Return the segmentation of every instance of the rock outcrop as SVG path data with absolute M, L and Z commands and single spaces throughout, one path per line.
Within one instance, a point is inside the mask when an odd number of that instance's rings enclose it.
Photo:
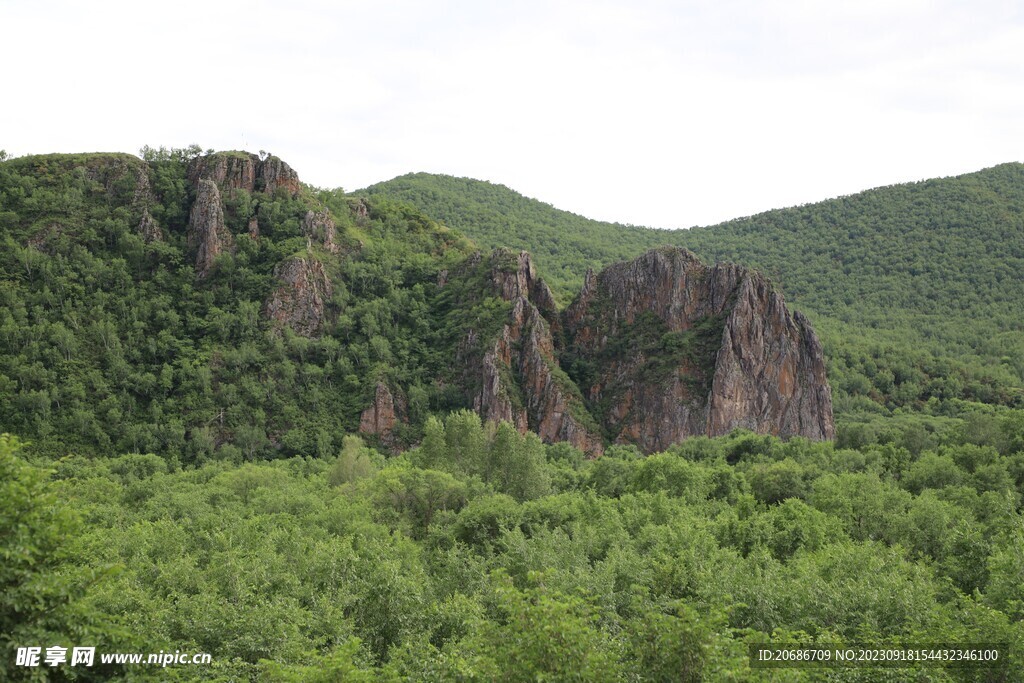
M 271 156 L 261 162 L 257 169 L 257 176 L 258 186 L 269 195 L 273 195 L 278 188 L 284 188 L 290 196 L 295 196 L 299 193 L 301 186 L 297 173 L 287 164 L 277 157 Z
M 571 340 L 569 354 L 582 371 L 576 373 L 591 406 L 603 406 L 599 419 L 614 442 L 636 444 L 647 453 L 661 450 L 687 437 L 698 435 L 717 436 L 740 427 L 775 435 L 827 439 L 835 437 L 830 394 L 821 346 L 806 317 L 789 314 L 781 295 L 757 272 L 733 264 L 704 265 L 690 251 L 674 248 L 652 250 L 632 262 L 613 265 L 598 275 L 589 272 L 580 295 L 565 312 L 566 336 Z
M 297 173 L 287 164 L 277 157 L 271 156 L 262 159 L 254 154 L 242 152 L 219 152 L 195 158 L 191 161 L 186 175 L 194 186 L 201 180 L 209 180 L 214 182 L 222 192 L 241 189 L 251 193 L 262 192 L 272 196 L 279 187 L 284 187 L 291 196 L 298 195 L 301 186 Z
M 308 337 L 317 336 L 322 331 L 326 318 L 326 306 L 333 293 L 333 285 L 321 262 L 311 256 L 306 257 L 294 257 L 281 262 L 275 269 L 274 275 L 280 284 L 265 302 L 263 312 L 276 326 L 288 326 L 297 334 Z
M 308 211 L 304 217 L 301 226 L 303 234 L 313 242 L 324 247 L 328 251 L 335 254 L 340 250 L 337 243 L 336 226 L 327 209 L 322 209 L 318 211 Z
M 189 249 L 196 252 L 195 263 L 197 277 L 203 278 L 208 275 L 217 256 L 225 252 L 231 252 L 234 248 L 234 239 L 225 226 L 223 207 L 217 184 L 211 180 L 201 179 L 198 183 L 196 197 L 191 209 L 187 235 Z
M 361 414 L 359 431 L 364 434 L 377 436 L 382 444 L 390 448 L 395 446 L 394 430 L 397 424 L 407 422 L 407 407 L 405 401 L 400 394 L 396 397 L 385 383 L 379 381 L 376 385 L 374 399 L 371 405 L 364 410 Z
M 144 208 L 137 230 L 146 243 L 150 243 L 163 240 L 163 235 L 162 231 L 155 221 L 147 208 Z
M 467 262 L 470 268 L 484 267 L 492 294 L 512 304 L 509 315 L 496 338 L 486 349 L 477 362 L 471 350 L 480 346 L 477 330 L 470 330 L 460 347 L 456 362 L 469 366 L 469 385 L 477 387 L 472 397 L 473 408 L 487 421 L 510 421 L 522 432 L 533 429 L 547 442 L 567 441 L 594 457 L 603 451 L 603 443 L 595 423 L 588 413 L 577 388 L 559 367 L 552 335 L 552 323 L 559 325 L 554 299 L 548 287 L 538 276 L 528 253 L 499 249 L 492 254 L 486 264 L 472 258 Z
M 188 164 L 187 177 L 195 189 L 196 197 L 191 210 L 188 234 L 189 247 L 197 249 L 196 268 L 198 278 L 206 277 L 215 258 L 221 253 L 234 250 L 234 238 L 225 226 L 223 197 L 230 196 L 239 191 L 272 195 L 280 188 L 284 188 L 291 196 L 296 196 L 301 188 L 297 173 L 284 162 L 273 156 L 262 159 L 254 154 L 242 152 L 221 152 L 197 157 Z M 159 234 L 159 229 L 145 213 L 138 229 L 149 242 Z M 248 234 L 254 239 L 259 239 L 259 225 L 255 216 L 237 217 L 247 220 Z M 148 178 L 144 189 L 149 193 Z M 333 222 L 330 235 L 333 242 Z M 137 187 L 136 196 L 141 191 Z

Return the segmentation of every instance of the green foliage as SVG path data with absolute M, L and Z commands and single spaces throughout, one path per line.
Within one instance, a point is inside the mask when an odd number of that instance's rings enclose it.
M 499 574 L 494 579 L 493 616 L 477 623 L 463 646 L 474 670 L 471 680 L 522 682 L 543 680 L 562 681 L 619 681 L 624 672 L 616 654 L 614 641 L 598 627 L 596 616 L 583 600 L 546 589 L 540 576 L 532 577 L 536 584 L 521 590 L 512 585 L 511 580 Z
M 422 466 L 443 469 L 457 475 L 478 477 L 498 490 L 522 501 L 546 495 L 550 490 L 550 477 L 545 465 L 545 448 L 537 435 L 531 432 L 520 434 L 508 423 L 482 425 L 479 414 L 463 409 L 449 415 L 443 422 L 436 418 L 430 418 L 425 426 L 423 443 L 415 455 L 416 462 Z
M 355 435 L 344 436 L 341 452 L 328 474 L 328 481 L 332 486 L 336 486 L 366 478 L 375 473 L 377 469 L 373 451 L 365 446 L 361 438 Z
M 5 680 L 27 680 L 39 675 L 39 670 L 15 666 L 17 647 L 45 647 L 55 644 L 87 644 L 108 647 L 115 643 L 124 644 L 129 641 L 103 612 L 94 611 L 83 599 L 85 591 L 109 578 L 109 569 L 101 564 L 90 568 L 80 566 L 72 548 L 74 536 L 82 530 L 74 510 L 58 502 L 58 493 L 49 481 L 49 473 L 24 462 L 18 454 L 22 447 L 17 438 L 0 433 L 0 676 Z M 111 667 L 98 666 L 84 677 L 89 680 L 98 680 L 114 672 Z
M 0 437 L 0 678 L 31 675 L 13 667 L 12 646 L 94 642 L 110 650 L 211 652 L 211 668 L 130 673 L 138 679 L 268 680 L 816 680 L 801 670 L 768 675 L 748 667 L 745 644 L 773 640 L 1011 643 L 1010 671 L 1023 671 L 1024 411 L 1013 408 L 1021 385 L 1019 260 L 1020 168 L 1010 165 L 963 178 L 888 189 L 674 235 L 595 224 L 488 187 L 466 232 L 531 249 L 564 298 L 586 268 L 674 238 L 712 258 L 735 258 L 782 277 L 791 299 L 812 313 L 824 336 L 841 428 L 836 444 L 738 432 L 722 438 L 694 438 L 645 459 L 634 446 L 612 445 L 595 461 L 566 444 L 547 445 L 507 424 L 483 424 L 457 389 L 456 349 L 473 329 L 480 354 L 508 318 L 509 304 L 487 294 L 488 268 L 465 258 L 473 248 L 464 238 L 375 190 L 367 198 L 308 188 L 297 196 L 235 193 L 225 197 L 226 218 L 239 246 L 207 279 L 197 281 L 185 233 L 191 199 L 185 167 L 201 150 L 143 150 L 143 161 L 126 155 L 53 155 L 0 162 L 0 424 L 34 441 Z M 306 210 L 328 208 L 338 225 L 339 255 L 313 250 L 335 281 L 323 336 L 311 340 L 274 326 L 261 315 L 279 262 L 307 249 L 300 225 Z M 655 379 L 680 362 L 707 363 L 721 322 L 712 319 L 681 335 L 639 317 L 628 346 L 650 357 L 644 371 Z M 354 433 L 380 381 L 407 403 L 412 424 L 396 427 L 397 446 L 419 446 L 386 459 Z M 136 232 L 143 210 L 133 202 L 140 172 L 149 173 L 151 213 L 164 239 L 148 242 Z M 434 200 L 462 216 L 473 182 L 444 184 Z M 551 372 L 567 388 L 597 371 L 571 359 L 571 349 Z M 978 680 L 972 673 L 949 670 L 941 680 Z M 260 222 L 259 240 L 243 235 L 252 216 Z M 93 669 L 99 681 L 128 672 Z M 428 188 L 431 177 L 413 177 L 410 188 Z
M 518 482 L 495 474 L 489 482 L 464 468 L 484 468 L 496 443 L 509 452 L 533 447 L 510 426 L 487 428 L 469 413 L 428 421 L 423 446 L 337 485 L 339 461 L 299 457 L 260 463 L 211 462 L 182 470 L 151 454 L 101 458 L 67 457 L 54 464 L 53 481 L 16 458 L 4 458 L 5 502 L 33 513 L 34 544 L 49 551 L 32 566 L 6 562 L 1 568 L 37 576 L 25 585 L 63 585 L 64 578 L 121 568 L 100 582 L 81 584 L 74 601 L 53 591 L 46 623 L 126 624 L 134 635 L 134 649 L 210 652 L 214 667 L 176 672 L 179 677 L 270 680 L 602 680 L 760 680 L 746 659 L 746 643 L 792 638 L 802 642 L 1023 642 L 1021 580 L 1021 488 L 1016 482 L 974 475 L 1014 460 L 988 443 L 963 443 L 964 431 L 956 427 L 936 437 L 943 443 L 914 459 L 903 448 L 873 444 L 854 450 L 800 440 L 785 441 L 746 433 L 691 441 L 645 459 L 631 447 L 613 447 L 595 461 L 553 446 L 536 466 L 554 481 L 562 471 L 575 472 L 577 487 L 516 498 Z M 961 470 L 959 483 L 920 477 L 910 491 L 904 484 L 916 465 L 946 458 Z M 357 437 L 343 437 L 342 454 L 376 461 Z M 70 531 L 61 528 L 71 512 L 83 522 Z M 976 680 L 951 670 L 947 680 Z M 1011 653 L 1011 671 L 1020 669 L 1019 655 Z M 802 497 L 785 495 L 797 485 Z
M 379 379 L 407 391 L 420 421 L 429 410 L 457 408 L 450 391 L 451 312 L 438 302 L 437 274 L 466 258 L 470 244 L 412 209 L 378 198 L 356 201 L 334 192 L 303 192 L 295 198 L 234 189 L 223 192 L 226 225 L 235 235 L 236 253 L 223 255 L 211 276 L 198 281 L 186 234 L 192 194 L 186 167 L 201 151 L 194 147 L 185 150 L 143 149 L 144 160 L 126 155 L 51 155 L 13 159 L 0 164 L 0 420 L 4 427 L 32 440 L 31 452 L 58 458 L 65 453 L 152 452 L 175 462 L 192 463 L 214 459 L 251 461 L 298 454 L 330 457 L 341 447 L 344 435 L 354 433 Z M 307 339 L 279 329 L 260 312 L 278 283 L 274 272 L 280 262 L 308 249 L 299 225 L 308 210 L 321 208 L 320 200 L 334 213 L 340 254 L 315 253 L 337 286 L 326 306 L 326 331 L 320 338 Z M 151 240 L 138 232 L 145 210 L 155 222 L 162 238 Z M 407 444 L 418 438 L 419 423 L 396 435 Z M 248 236 L 248 221 L 258 218 L 259 239 Z M 491 317 L 504 314 L 488 300 Z M 147 177 L 151 195 L 139 193 Z
M 805 206 L 778 210 L 709 227 L 666 231 L 592 221 L 525 197 L 501 185 L 423 173 L 406 175 L 366 189 L 373 196 L 386 196 L 405 201 L 461 231 L 486 248 L 505 246 L 529 251 L 564 305 L 579 292 L 585 273 L 664 244 L 686 246 L 709 261 L 732 261 L 759 268 L 784 288 L 791 305 L 808 313 L 824 343 L 837 410 L 861 422 L 863 409 L 889 411 L 900 406 L 918 409 L 931 400 L 961 399 L 1018 406 L 1024 398 L 1024 354 L 1020 322 L 1024 317 L 1024 283 L 1011 274 L 1024 271 L 1024 253 L 1019 226 L 1024 216 L 1024 165 L 1006 164 L 965 176 L 887 187 Z M 585 367 L 570 371 L 574 378 L 585 375 Z

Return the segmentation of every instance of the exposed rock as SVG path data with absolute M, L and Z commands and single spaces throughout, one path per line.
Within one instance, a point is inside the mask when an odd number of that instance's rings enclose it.
M 472 351 L 479 343 L 475 329 L 468 332 L 457 355 L 456 363 L 480 370 L 470 372 L 469 382 L 477 388 L 472 398 L 474 409 L 487 421 L 510 421 L 520 431 L 534 430 L 547 442 L 567 441 L 594 457 L 603 451 L 603 443 L 577 389 L 558 367 L 550 323 L 541 310 L 551 311 L 551 320 L 558 321 L 553 297 L 544 282 L 538 278 L 528 254 L 499 249 L 492 254 L 485 268 L 494 293 L 512 304 L 508 319 L 491 347 L 475 362 Z M 466 262 L 470 269 L 478 267 L 482 259 L 472 257 Z
M 526 401 L 530 425 L 544 441 L 550 443 L 565 441 L 594 458 L 603 452 L 603 441 L 598 430 L 586 408 L 578 389 L 559 368 L 550 329 L 537 307 L 527 302 L 525 312 L 518 368 Z
M 149 212 L 148 208 L 144 208 L 141 220 L 138 226 L 137 231 L 143 238 L 146 243 L 158 241 L 163 241 L 163 233 Z
M 254 240 L 259 240 L 260 234 L 258 219 L 256 216 L 251 216 L 248 222 L 247 230 L 250 237 Z
M 307 212 L 302 222 L 302 228 L 303 234 L 314 242 L 319 244 L 332 253 L 337 253 L 339 248 L 336 242 L 336 226 L 327 208 L 315 212 L 311 210 Z
M 286 163 L 273 155 L 260 162 L 257 168 L 257 178 L 261 183 L 263 191 L 273 196 L 278 188 L 284 188 L 290 196 L 296 196 L 300 192 L 301 186 L 297 173 Z
M 348 199 L 349 206 L 354 216 L 358 219 L 369 219 L 369 208 L 365 200 L 361 198 Z
M 530 254 L 525 251 L 515 252 L 505 247 L 494 250 L 490 258 L 491 264 L 490 279 L 496 294 L 507 301 L 512 301 L 520 297 L 528 299 L 533 305 L 537 307 L 557 333 L 561 329 L 561 325 L 554 296 L 545 282 L 538 277 Z
M 231 190 L 242 189 L 251 193 L 255 191 L 257 172 L 257 168 L 260 163 L 259 157 L 254 154 L 235 152 L 216 153 L 195 158 L 190 162 L 187 174 L 188 179 L 193 185 L 197 185 L 200 180 L 209 180 L 215 183 L 221 191 L 226 192 Z
M 324 325 L 326 305 L 333 293 L 333 286 L 321 262 L 311 257 L 294 257 L 281 262 L 275 269 L 274 275 L 281 284 L 270 296 L 264 306 L 264 315 L 270 319 L 277 325 L 289 327 L 299 335 L 313 337 L 320 333 Z
M 190 181 L 194 186 L 201 180 L 212 180 L 221 191 L 226 193 L 235 190 L 244 190 L 250 193 L 263 192 L 272 196 L 278 187 L 284 187 L 292 197 L 297 195 L 301 187 L 297 173 L 287 164 L 278 158 L 271 156 L 261 160 L 258 155 L 242 152 L 220 152 L 195 158 L 190 163 L 187 174 Z
M 206 277 L 212 267 L 216 257 L 225 252 L 232 252 L 234 248 L 234 239 L 225 226 L 223 207 L 217 185 L 212 180 L 198 180 L 196 198 L 191 209 L 187 235 L 189 248 L 196 250 L 196 269 L 198 278 Z
M 395 443 L 393 432 L 397 424 L 407 422 L 407 407 L 404 399 L 399 393 L 397 399 L 385 383 L 377 382 L 373 403 L 363 411 L 361 415 L 359 432 L 379 437 L 381 443 L 388 447 L 393 447 Z
M 448 269 L 442 269 L 438 274 L 436 282 L 438 288 L 443 288 L 447 284 L 449 277 L 449 273 Z
M 782 298 L 761 274 L 730 263 L 707 267 L 688 250 L 665 247 L 648 252 L 632 262 L 613 265 L 597 276 L 589 272 L 580 295 L 566 311 L 565 321 L 573 355 L 595 369 L 585 388 L 591 405 L 607 406 L 600 419 L 615 441 L 634 443 L 647 452 L 662 450 L 687 437 L 697 435 L 717 436 L 741 427 L 761 433 L 829 440 L 834 434 L 831 400 L 820 343 L 803 315 L 790 316 Z

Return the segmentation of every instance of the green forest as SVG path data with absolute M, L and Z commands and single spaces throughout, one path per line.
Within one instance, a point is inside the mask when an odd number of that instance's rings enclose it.
M 415 173 L 358 192 L 312 187 L 224 191 L 222 218 L 234 244 L 199 278 L 188 230 L 197 191 L 188 171 L 197 159 L 244 160 L 247 154 L 145 147 L 139 155 L 50 155 L 0 159 L 0 653 L 0 680 L 437 681 L 1020 681 L 1024 657 L 1024 165 L 1008 164 L 965 176 L 886 188 L 708 227 L 674 232 L 592 222 L 488 183 Z M 487 294 L 477 253 L 499 247 L 528 250 L 564 308 L 593 270 L 663 244 L 686 246 L 707 262 L 733 261 L 761 269 L 812 322 L 823 340 L 838 429 L 834 443 L 737 432 L 717 438 L 694 437 L 653 455 L 612 443 L 598 459 L 504 423 L 480 422 L 453 359 L 480 351 L 509 314 L 509 302 Z M 753 667 L 747 648 L 761 643 L 1000 644 L 1004 658 L 995 666 L 809 669 Z M 289 259 L 318 265 L 332 284 L 318 335 L 303 336 L 265 314 Z M 202 652 L 213 656 L 210 665 L 16 666 L 18 647 L 83 644 L 104 652 Z M 404 415 L 391 440 L 359 433 L 362 415 L 381 384 L 400 388 Z M 338 237 L 318 244 L 307 232 L 309 212 L 329 214 Z
M 1024 208 L 1024 164 L 1013 163 L 959 177 L 881 188 L 809 205 L 778 210 L 709 227 L 667 231 L 592 221 L 525 197 L 501 185 L 450 176 L 412 174 L 367 188 L 371 196 L 386 196 L 409 203 L 487 247 L 506 246 L 529 250 L 562 303 L 567 305 L 579 291 L 586 272 L 666 243 L 688 247 L 708 262 L 727 261 L 752 266 L 771 276 L 791 304 L 811 318 L 825 346 L 840 425 L 872 425 L 877 414 L 888 416 L 898 409 L 933 412 L 935 403 L 955 399 L 1017 407 L 1024 405 Z

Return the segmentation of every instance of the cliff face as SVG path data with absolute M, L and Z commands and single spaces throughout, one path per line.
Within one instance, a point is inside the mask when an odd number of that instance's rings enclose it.
M 199 180 L 195 200 L 191 208 L 187 236 L 189 249 L 196 252 L 195 264 L 197 277 L 203 278 L 207 276 L 217 256 L 234 248 L 234 239 L 225 226 L 223 207 L 218 186 L 211 180 Z
M 722 435 L 738 427 L 776 435 L 828 439 L 834 436 L 831 400 L 820 343 L 805 317 L 788 313 L 782 298 L 761 274 L 736 265 L 705 266 L 691 253 L 680 248 L 652 250 L 632 262 L 617 264 L 597 275 L 589 274 L 581 294 L 565 313 L 566 334 L 571 341 L 569 354 L 591 406 L 601 406 L 599 418 L 613 442 L 638 444 L 646 452 L 661 450 L 691 435 Z
M 551 329 L 560 325 L 553 296 L 545 283 L 538 278 L 529 253 L 498 249 L 483 266 L 488 272 L 488 285 L 494 295 L 511 304 L 509 315 L 492 345 L 484 353 L 478 364 L 468 350 L 477 346 L 476 331 L 471 330 L 460 347 L 456 362 L 467 364 L 472 384 L 479 387 L 472 399 L 473 406 L 485 420 L 512 422 L 521 432 L 533 429 L 547 442 L 567 441 L 594 457 L 603 451 L 603 442 L 577 388 L 559 367 Z
M 407 422 L 407 408 L 405 400 L 400 394 L 396 397 L 385 383 L 378 382 L 375 389 L 374 400 L 361 414 L 359 431 L 364 434 L 377 436 L 382 444 L 390 448 L 396 447 L 396 442 L 393 432 L 397 424 Z
M 263 159 L 254 154 L 235 152 L 222 152 L 199 157 L 190 162 L 187 174 L 191 183 L 196 184 L 201 180 L 210 180 L 216 183 L 220 190 L 225 192 L 236 189 L 243 189 L 250 193 L 261 192 L 273 195 L 278 187 L 284 187 L 291 196 L 297 195 L 300 189 L 300 183 L 297 173 L 286 163 L 274 156 L 270 156 Z
M 310 256 L 308 257 L 294 257 L 280 263 L 275 269 L 274 273 L 279 285 L 264 304 L 263 313 L 276 325 L 289 327 L 299 335 L 310 337 L 318 335 L 321 331 L 325 322 L 325 307 L 333 293 L 333 285 L 321 262 Z

